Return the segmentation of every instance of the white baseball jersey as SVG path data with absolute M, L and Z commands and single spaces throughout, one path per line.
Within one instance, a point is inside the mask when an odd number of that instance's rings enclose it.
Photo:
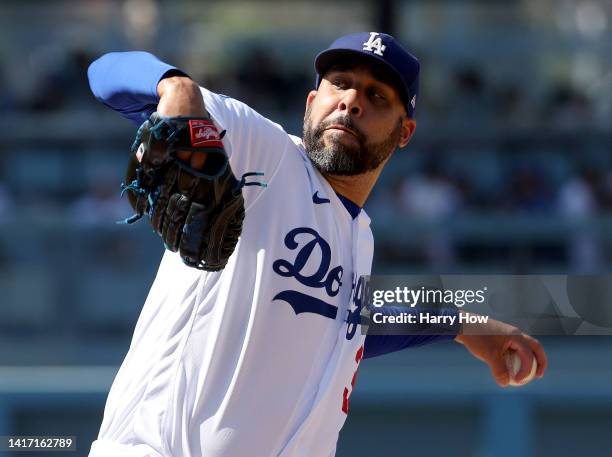
M 346 417 L 355 374 L 363 352 L 364 337 L 354 322 L 361 288 L 356 278 L 370 273 L 373 249 L 370 221 L 363 210 L 353 219 L 335 192 L 306 156 L 300 140 L 238 101 L 203 90 L 205 104 L 217 126 L 228 131 L 223 141 L 236 177 L 246 172 L 262 170 L 267 187 L 244 187 L 246 214 L 242 235 L 224 271 L 205 272 L 185 266 L 177 253 L 166 252 L 137 324 L 131 346 L 110 391 L 98 440 L 93 443 L 90 457 L 126 456 L 237 457 L 333 457 L 338 435 Z

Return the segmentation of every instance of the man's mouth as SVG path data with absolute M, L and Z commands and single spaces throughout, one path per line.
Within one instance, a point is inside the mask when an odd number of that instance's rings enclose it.
M 349 128 L 342 125 L 336 124 L 334 124 L 329 126 L 324 130 L 340 130 L 348 133 L 354 136 L 354 137 L 358 137 L 357 136 L 356 132 L 355 132 Z

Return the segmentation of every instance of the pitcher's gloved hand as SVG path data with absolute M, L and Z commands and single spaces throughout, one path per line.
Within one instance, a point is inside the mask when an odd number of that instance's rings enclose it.
M 132 154 L 122 192 L 127 192 L 135 214 L 124 222 L 131 223 L 147 214 L 155 231 L 161 236 L 166 248 L 174 252 L 178 251 L 185 264 L 202 270 L 215 271 L 223 269 L 234 250 L 241 232 L 244 215 L 244 203 L 242 191 L 245 176 L 258 173 L 246 173 L 240 181 L 234 176 L 221 140 L 225 132 L 220 132 L 210 119 L 191 117 L 165 117 L 154 112 L 139 128 L 131 150 Z M 194 154 L 207 154 L 202 169 L 194 169 L 187 163 L 177 158 L 177 151 L 188 151 Z

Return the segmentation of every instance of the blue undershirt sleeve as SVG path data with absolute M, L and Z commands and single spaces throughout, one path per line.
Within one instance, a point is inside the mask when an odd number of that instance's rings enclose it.
M 453 325 L 444 325 L 436 326 L 436 334 L 432 335 L 430 334 L 390 335 L 367 335 L 365 340 L 364 349 L 364 359 L 371 358 L 394 352 L 412 347 L 420 346 L 436 342 L 453 340 L 460 331 L 461 325 L 457 322 Z M 396 316 L 406 312 L 416 314 L 421 311 L 416 308 L 384 306 L 375 310 L 381 312 L 385 315 L 391 315 Z M 453 315 L 458 316 L 458 309 L 454 306 L 441 309 L 435 314 L 440 315 Z M 428 309 L 429 314 L 434 314 L 433 309 Z
M 175 67 L 163 62 L 152 54 L 140 51 L 114 52 L 105 54 L 96 60 L 89 66 L 88 73 L 90 87 L 95 97 L 101 102 L 136 124 L 140 125 L 148 115 L 155 111 L 159 98 L 157 91 L 157 83 L 165 77 L 172 75 L 187 75 Z

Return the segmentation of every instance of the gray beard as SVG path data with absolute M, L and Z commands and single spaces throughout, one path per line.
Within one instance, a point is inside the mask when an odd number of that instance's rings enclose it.
M 322 121 L 317 127 L 313 128 L 311 118 L 311 109 L 309 108 L 306 112 L 303 130 L 303 140 L 306 153 L 314 165 L 321 173 L 326 174 L 345 176 L 355 176 L 376 169 L 393 152 L 399 141 L 401 133 L 401 119 L 388 137 L 383 142 L 371 144 L 366 143 L 364 136 L 356 127 L 349 117 L 339 118 L 329 121 Z M 326 146 L 322 136 L 326 128 L 334 124 L 342 125 L 356 132 L 358 146 L 348 146 L 335 141 Z

